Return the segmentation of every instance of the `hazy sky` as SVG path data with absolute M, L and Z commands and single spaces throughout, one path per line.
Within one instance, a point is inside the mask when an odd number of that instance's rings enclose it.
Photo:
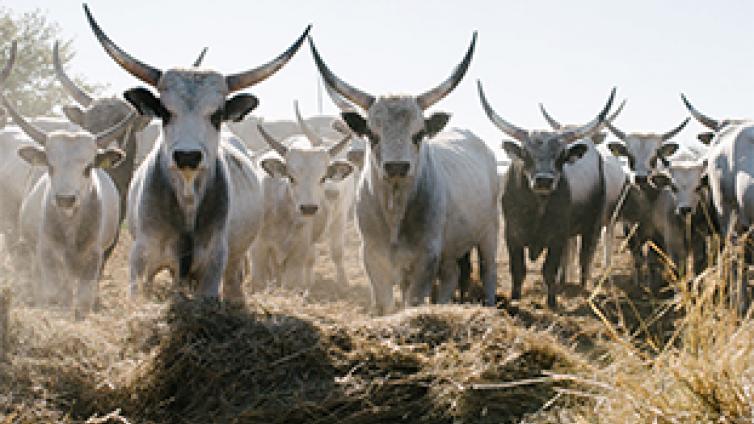
M 336 74 L 353 85 L 375 95 L 391 93 L 421 93 L 445 79 L 464 54 L 474 30 L 479 32 L 478 46 L 467 76 L 455 91 L 432 108 L 453 113 L 450 125 L 470 129 L 497 147 L 502 136 L 487 119 L 479 103 L 474 81 L 482 79 L 488 98 L 501 115 L 516 125 L 528 128 L 546 127 L 536 105 L 543 101 L 554 116 L 565 123 L 589 122 L 603 105 L 612 86 L 617 86 L 619 99 L 628 98 L 627 106 L 616 122 L 623 131 L 667 131 L 688 115 L 678 96 L 682 91 L 703 111 L 715 117 L 754 117 L 754 2 L 747 0 L 713 1 L 516 1 L 325 1 L 191 1 L 93 0 L 88 3 L 95 17 L 111 39 L 135 57 L 157 67 L 188 66 L 204 46 L 210 47 L 204 65 L 226 73 L 238 72 L 270 60 L 289 46 L 309 23 L 313 24 L 312 34 L 325 61 Z M 115 65 L 96 41 L 87 24 L 80 3 L 71 1 L 4 0 L 2 4 L 18 12 L 40 8 L 61 25 L 64 37 L 72 39 L 77 53 L 67 70 L 97 82 L 108 82 L 114 93 L 142 84 Z M 292 100 L 299 99 L 305 116 L 317 113 L 316 90 L 318 74 L 306 44 L 286 67 L 271 78 L 248 90 L 262 100 L 255 113 L 270 119 L 293 119 Z M 679 135 L 679 141 L 693 139 L 698 127 L 695 123 Z M 325 98 L 324 113 L 335 114 L 335 107 Z

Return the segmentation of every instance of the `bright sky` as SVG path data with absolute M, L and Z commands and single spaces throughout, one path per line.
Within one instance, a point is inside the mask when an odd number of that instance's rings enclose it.
M 626 1 L 456 1 L 361 0 L 305 1 L 269 0 L 220 1 L 90 0 L 90 10 L 111 39 L 135 57 L 156 67 L 189 66 L 204 45 L 210 47 L 204 65 L 229 74 L 265 63 L 288 47 L 310 22 L 313 26 L 312 34 L 325 61 L 336 74 L 353 85 L 372 94 L 404 93 L 419 94 L 445 79 L 464 54 L 474 30 L 480 31 L 477 49 L 467 76 L 454 92 L 432 108 L 453 113 L 450 125 L 470 129 L 496 147 L 503 137 L 485 117 L 476 93 L 475 80 L 482 79 L 488 98 L 499 113 L 514 124 L 531 129 L 546 127 L 536 105 L 543 101 L 552 115 L 565 123 L 584 123 L 592 119 L 603 105 L 612 86 L 618 86 L 618 99 L 628 98 L 627 106 L 616 122 L 623 131 L 668 131 L 688 115 L 678 95 L 683 91 L 700 110 L 716 118 L 754 117 L 754 2 L 746 0 Z M 67 70 L 93 81 L 109 83 L 115 93 L 142 83 L 113 64 L 89 29 L 80 3 L 66 0 L 4 0 L 2 4 L 18 12 L 40 8 L 61 25 L 64 37 L 73 39 L 77 54 Z M 298 98 L 305 116 L 317 114 L 317 72 L 307 45 L 275 76 L 248 90 L 262 100 L 255 113 L 270 119 L 293 119 L 292 102 Z M 678 136 L 679 141 L 693 140 L 699 125 L 695 123 Z M 336 114 L 336 108 L 325 97 L 324 114 Z

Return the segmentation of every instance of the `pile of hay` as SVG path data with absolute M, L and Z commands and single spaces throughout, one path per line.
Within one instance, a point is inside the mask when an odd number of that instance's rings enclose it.
M 0 414 L 10 422 L 84 421 L 92 417 L 110 417 L 97 422 L 296 422 L 514 422 L 543 408 L 565 384 L 543 376 L 546 372 L 573 373 L 587 368 L 583 359 L 549 333 L 521 328 L 502 312 L 478 307 L 428 307 L 409 310 L 391 317 L 372 319 L 353 311 L 348 303 L 308 304 L 300 297 L 269 294 L 250 298 L 247 307 L 177 298 L 168 305 L 143 305 L 130 311 L 96 316 L 82 323 L 50 318 L 45 312 L 20 308 L 12 319 L 14 349 L 7 364 L 0 366 L 0 391 L 9 394 L 0 403 Z

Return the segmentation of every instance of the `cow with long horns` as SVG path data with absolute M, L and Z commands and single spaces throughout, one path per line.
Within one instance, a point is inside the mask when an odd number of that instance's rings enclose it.
M 615 94 L 614 88 L 606 105 L 594 120 L 582 126 L 557 130 L 529 131 L 508 123 L 491 108 L 479 81 L 478 90 L 483 108 L 491 122 L 513 140 L 505 140 L 502 147 L 513 160 L 509 169 L 502 197 L 502 211 L 505 223 L 505 238 L 508 249 L 510 269 L 513 278 L 511 299 L 520 299 L 522 286 L 526 273 L 524 249 L 528 248 L 529 258 L 534 261 L 543 251 L 547 250 L 542 273 L 547 289 L 547 305 L 554 309 L 557 305 L 557 278 L 562 269 L 564 249 L 568 239 L 577 236 L 581 238 L 580 262 L 582 279 L 589 274 L 589 268 L 601 225 L 601 216 L 604 205 L 604 177 L 598 160 L 597 173 L 598 191 L 595 195 L 579 196 L 569 186 L 581 183 L 572 180 L 575 176 L 564 173 L 566 163 L 578 161 L 588 150 L 587 144 L 578 141 L 592 136 L 599 131 L 612 105 Z
M 699 133 L 698 139 L 705 144 L 711 145 L 706 154 L 706 174 L 708 178 L 714 212 L 717 217 L 722 239 L 735 245 L 741 242 L 747 243 L 754 225 L 754 183 L 754 119 L 716 119 L 699 112 L 688 100 L 685 96 L 681 95 L 685 105 L 693 117 L 711 131 Z M 740 313 L 745 313 L 749 306 L 747 272 L 736 276 L 739 300 L 738 305 Z M 745 261 L 747 265 L 752 263 L 751 249 L 745 249 Z M 737 267 L 733 266 L 734 274 Z
M 95 21 L 85 4 L 85 14 L 96 37 L 110 57 L 128 72 L 157 90 L 158 96 L 146 88 L 135 88 L 124 92 L 125 98 L 143 115 L 153 115 L 162 120 L 163 130 L 159 145 L 152 150 L 135 174 L 129 191 L 128 222 L 134 241 L 130 256 L 130 291 L 133 296 L 138 290 L 139 280 L 151 280 L 157 271 L 168 267 L 178 281 L 196 281 L 199 295 L 219 297 L 221 280 L 223 299 L 243 299 L 241 285 L 246 252 L 256 236 L 262 217 L 262 194 L 255 165 L 240 151 L 219 139 L 221 122 L 240 120 L 258 105 L 258 99 L 250 94 L 239 94 L 227 99 L 229 94 L 261 82 L 283 67 L 300 47 L 310 28 L 283 53 L 270 62 L 254 69 L 226 76 L 212 70 L 174 68 L 164 71 L 134 59 L 110 40 Z
M 353 185 L 351 181 L 352 165 L 345 161 L 336 159 L 338 153 L 346 147 L 350 137 L 344 137 L 338 142 L 326 148 L 326 142 L 310 128 L 302 118 L 296 105 L 296 117 L 303 135 L 293 136 L 281 142 L 267 133 L 262 125 L 258 129 L 272 149 L 260 158 L 259 163 L 267 174 L 261 179 L 265 198 L 263 226 L 252 248 L 252 268 L 254 284 L 269 284 L 275 281 L 284 286 L 302 282 L 308 289 L 312 285 L 316 243 L 328 235 L 332 258 L 336 266 L 338 285 L 346 286 L 347 280 L 343 259 L 344 237 L 348 211 L 353 197 Z
M 440 281 L 436 302 L 447 303 L 457 287 L 459 271 L 458 262 L 473 246 L 478 246 L 486 305 L 494 305 L 496 292 L 497 210 L 498 179 L 494 154 L 486 144 L 468 131 L 456 130 L 441 132 L 450 118 L 449 114 L 437 112 L 426 118 L 424 112 L 451 92 L 460 82 L 467 70 L 473 54 L 476 38 L 475 34 L 461 63 L 455 68 L 450 77 L 438 86 L 418 96 L 408 95 L 374 96 L 349 85 L 330 71 L 320 56 L 310 37 L 310 47 L 324 83 L 367 114 L 344 112 L 342 117 L 353 132 L 369 140 L 362 177 L 358 189 L 356 204 L 358 227 L 362 237 L 362 259 L 371 284 L 373 306 L 377 314 L 389 313 L 394 309 L 393 286 L 400 284 L 405 305 L 417 305 L 428 297 L 438 276 Z
M 656 219 L 655 208 L 658 200 L 662 195 L 662 189 L 653 185 L 651 177 L 659 170 L 665 170 L 669 165 L 669 157 L 679 149 L 679 144 L 671 140 L 687 125 L 689 117 L 678 126 L 664 133 L 627 133 L 619 129 L 611 122 L 607 123 L 608 128 L 620 140 L 608 142 L 608 147 L 614 155 L 626 157 L 628 162 L 630 186 L 620 213 L 625 224 L 627 234 L 631 232 L 629 227 L 636 227 L 629 239 L 629 243 L 634 262 L 634 279 L 637 284 L 643 280 L 645 267 L 649 273 L 648 280 L 651 288 L 657 292 L 662 282 L 662 253 L 656 249 L 665 250 L 663 233 L 666 223 Z M 649 240 L 656 245 L 644 255 L 643 248 Z
M 115 166 L 123 159 L 124 154 L 120 149 L 106 147 L 127 128 L 134 116 L 133 112 L 113 127 L 94 135 L 84 132 L 55 131 L 48 134 L 22 118 L 3 95 L 1 100 L 16 123 L 38 145 L 20 147 L 18 155 L 33 166 L 46 167 L 47 172 L 38 181 L 24 201 L 21 211 L 21 221 L 33 225 L 36 230 L 36 262 L 42 277 L 35 294 L 48 299 L 60 289 L 67 289 L 66 298 L 75 290 L 76 297 L 73 303 L 76 318 L 81 318 L 92 309 L 96 301 L 98 281 L 106 253 L 114 247 L 119 223 L 119 213 L 118 192 L 111 179 L 103 170 Z M 75 287 L 65 286 L 72 283 Z

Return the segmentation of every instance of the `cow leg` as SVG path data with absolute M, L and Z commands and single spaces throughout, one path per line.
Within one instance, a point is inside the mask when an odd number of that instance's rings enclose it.
M 388 266 L 382 266 L 385 261 L 381 261 L 377 254 L 374 253 L 371 248 L 367 247 L 365 243 L 362 243 L 362 256 L 365 270 L 369 279 L 371 291 L 372 304 L 376 315 L 384 315 L 392 313 L 395 309 L 395 302 L 393 296 L 393 288 L 394 282 L 392 278 L 394 274 L 394 270 Z
M 142 243 L 138 240 L 133 243 L 129 257 L 129 297 L 134 300 L 138 294 L 139 288 L 139 282 L 144 280 L 146 264 L 145 250 Z
M 79 275 L 74 308 L 74 318 L 81 321 L 86 315 L 92 311 L 95 305 L 98 294 L 98 288 L 101 266 L 103 261 L 102 255 L 97 252 L 92 252 L 82 257 L 80 263 L 76 264 L 78 269 L 77 271 Z
M 634 268 L 634 283 L 637 288 L 643 279 L 643 271 L 645 259 L 642 249 L 643 243 L 639 233 L 642 228 L 638 228 L 637 231 L 632 234 L 628 240 L 629 249 L 633 260 Z M 624 226 L 624 231 L 627 236 L 629 235 L 628 226 Z
M 471 250 L 467 252 L 461 257 L 456 260 L 459 270 L 458 285 L 460 303 L 465 303 L 470 284 L 471 268 Z
M 330 228 L 330 250 L 332 259 L 336 269 L 336 281 L 339 286 L 344 287 L 348 285 L 347 275 L 346 275 L 343 257 L 345 239 L 344 235 L 346 222 L 345 221 L 345 216 L 341 213 L 337 220 L 333 222 Z
M 267 287 L 270 283 L 273 276 L 271 272 L 271 259 L 269 250 L 261 242 L 255 242 L 251 248 L 251 255 L 252 293 L 256 288 Z
M 508 240 L 507 244 L 509 257 L 509 265 L 512 281 L 511 300 L 517 300 L 521 298 L 521 289 L 526 276 L 526 269 L 524 255 L 524 245 L 515 244 Z
M 549 246 L 543 267 L 542 274 L 546 285 L 547 295 L 547 306 L 552 309 L 557 308 L 557 299 L 556 297 L 558 289 L 557 282 L 557 274 L 559 269 L 563 251 L 563 246 L 560 244 L 556 244 Z
M 222 286 L 223 288 L 223 300 L 225 301 L 244 302 L 244 296 L 242 288 L 243 283 L 245 255 L 240 258 L 229 259 L 224 273 Z
M 497 286 L 497 263 L 496 259 L 497 253 L 498 232 L 496 227 L 494 231 L 488 232 L 481 241 L 478 247 L 479 264 L 480 276 L 482 281 L 484 292 L 484 306 L 495 306 L 496 302 Z
M 440 283 L 436 303 L 441 304 L 446 304 L 450 302 L 459 280 L 460 270 L 456 258 L 445 258 L 439 263 L 440 270 L 439 274 L 440 278 Z M 429 285 L 433 286 L 431 279 Z
M 608 225 L 604 227 L 602 234 L 603 234 L 603 244 L 604 266 L 605 272 L 607 276 L 607 280 L 609 284 L 613 284 L 612 259 L 613 246 L 614 238 L 614 225 L 610 225 L 608 222 Z
M 583 288 L 587 288 L 588 283 L 591 278 L 591 270 L 598 241 L 600 234 L 600 228 L 597 224 L 591 233 L 583 234 L 581 238 L 579 257 L 580 269 L 580 283 Z
M 205 297 L 218 298 L 220 294 L 220 285 L 223 273 L 227 265 L 228 257 L 227 248 L 223 240 L 217 240 L 214 244 L 207 247 L 207 254 L 211 255 L 204 268 L 196 275 L 197 285 L 197 293 Z M 232 294 L 232 291 L 227 294 Z
M 408 288 L 407 295 L 403 298 L 405 306 L 416 306 L 423 303 L 430 296 L 432 288 L 439 271 L 440 263 L 439 254 L 434 252 L 427 252 L 418 259 L 407 277 Z M 455 260 L 451 261 L 454 270 L 448 279 L 441 282 L 438 294 L 438 302 L 443 304 L 449 302 L 451 296 L 456 287 L 458 276 L 458 269 Z
M 52 304 L 57 296 L 62 294 L 65 297 L 70 298 L 71 294 L 66 292 L 72 291 L 71 287 L 63 283 L 65 280 L 65 273 L 57 253 L 53 249 L 43 247 L 43 243 L 38 243 L 37 250 L 36 260 L 38 264 L 40 278 L 36 282 L 34 290 L 34 297 L 36 301 L 44 305 L 48 305 Z M 62 302 L 66 304 L 66 298 Z
M 314 243 L 312 243 L 310 248 L 305 254 L 305 258 L 303 270 L 303 276 L 305 284 L 307 290 L 312 288 L 314 284 L 314 267 L 316 258 L 315 255 Z

